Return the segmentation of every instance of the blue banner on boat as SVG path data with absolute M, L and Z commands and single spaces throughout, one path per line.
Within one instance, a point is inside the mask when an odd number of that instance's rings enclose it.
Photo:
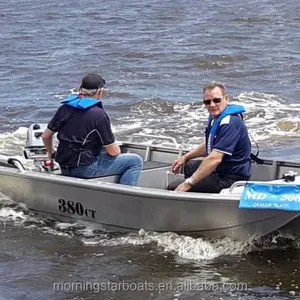
M 288 184 L 284 185 L 266 184 L 256 183 L 247 183 L 245 187 L 240 199 L 239 208 L 265 209 L 289 210 L 290 211 L 300 211 L 300 185 Z

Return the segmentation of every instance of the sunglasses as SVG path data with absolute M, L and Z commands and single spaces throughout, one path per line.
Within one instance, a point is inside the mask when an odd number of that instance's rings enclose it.
M 210 99 L 204 100 L 203 98 L 203 103 L 206 105 L 210 105 L 212 101 L 213 102 L 216 104 L 222 102 L 222 98 L 213 98 L 211 101 Z
M 103 87 L 104 87 L 104 86 L 106 83 L 105 79 L 103 77 L 103 82 L 101 86 L 98 87 L 98 89 L 99 89 Z

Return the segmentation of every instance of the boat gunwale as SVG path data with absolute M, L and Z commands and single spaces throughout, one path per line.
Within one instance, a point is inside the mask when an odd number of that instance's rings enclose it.
M 49 182 L 82 188 L 90 188 L 94 190 L 108 192 L 123 195 L 131 195 L 143 197 L 159 198 L 163 200 L 176 201 L 207 202 L 215 201 L 218 202 L 239 201 L 239 195 L 233 194 L 219 194 L 197 193 L 185 193 L 154 188 L 122 185 L 116 183 L 97 181 L 81 178 L 69 177 L 60 175 L 45 173 L 39 173 L 35 171 L 25 171 L 21 173 L 16 169 L 0 166 L 0 176 L 7 176 L 38 180 L 44 182 Z
M 101 192 L 101 191 L 114 194 L 127 195 L 132 195 L 142 197 L 154 198 L 163 200 L 174 201 L 206 202 L 210 202 L 214 201 L 219 203 L 231 201 L 239 203 L 240 197 L 240 193 L 218 193 L 214 194 L 204 193 L 185 193 L 160 189 L 154 188 L 121 185 L 117 183 L 98 181 L 90 181 L 87 179 L 63 176 L 54 174 L 40 173 L 33 171 L 26 171 L 20 174 L 18 170 L 0 166 L 0 176 L 7 176 L 38 180 L 44 182 L 48 182 L 65 185 L 72 186 L 79 188 L 86 188 L 95 190 Z M 7 168 L 11 172 L 3 172 L 3 168 Z M 247 181 L 250 183 L 259 181 Z M 268 185 L 268 182 L 264 183 Z
M 45 182 L 49 181 L 60 184 L 65 184 L 82 188 L 90 188 L 96 190 L 108 192 L 116 194 L 122 194 L 138 196 L 142 197 L 163 198 L 164 200 L 179 201 L 204 202 L 212 202 L 210 201 L 223 202 L 234 201 L 238 202 L 240 199 L 240 194 L 232 193 L 184 193 L 155 188 L 135 186 L 127 186 L 109 182 L 101 181 L 101 177 L 97 180 L 94 178 L 90 179 L 70 177 L 56 174 L 46 173 L 26 169 L 21 172 L 16 168 L 12 168 L 7 166 L 0 166 L 0 176 L 5 176 L 22 177 L 39 180 Z M 300 162 L 287 160 L 263 159 L 263 165 L 274 166 L 275 172 L 277 175 L 280 167 L 300 167 Z M 178 153 L 178 151 L 188 151 L 185 149 L 177 149 L 151 145 L 151 149 L 160 152 Z M 123 142 L 122 146 L 132 148 L 146 148 L 150 146 L 142 144 L 129 143 Z M 104 176 L 108 178 L 112 176 Z M 269 181 L 261 181 L 266 183 Z M 254 182 L 250 180 L 247 182 Z

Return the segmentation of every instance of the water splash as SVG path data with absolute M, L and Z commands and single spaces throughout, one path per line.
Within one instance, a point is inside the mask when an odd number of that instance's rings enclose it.
M 129 105 L 119 105 L 120 112 L 123 106 L 126 113 L 117 114 L 112 116 L 112 128 L 118 140 L 127 140 L 132 133 L 138 133 L 157 135 L 163 135 L 175 138 L 177 142 L 186 148 L 193 147 L 203 139 L 204 132 L 207 120 L 207 113 L 205 108 L 200 101 L 192 103 L 168 101 L 164 99 L 157 98 L 139 101 Z M 253 139 L 259 143 L 260 148 L 290 144 L 291 141 L 296 141 L 300 136 L 300 104 L 294 103 L 288 104 L 277 95 L 253 92 L 244 92 L 234 98 L 230 99 L 230 103 L 243 105 L 246 110 L 244 117 L 245 122 Z M 16 130 L 17 131 L 0 134 L 0 153 L 22 156 L 22 148 L 25 143 L 27 128 L 21 127 Z
M 155 244 L 165 252 L 173 253 L 177 256 L 184 259 L 197 261 L 202 260 L 211 260 L 223 255 L 237 255 L 244 254 L 250 251 L 249 242 L 245 241 L 234 241 L 228 238 L 211 240 L 207 240 L 202 238 L 194 238 L 189 236 L 185 236 L 170 232 L 165 233 L 147 232 L 141 229 L 138 234 L 129 234 L 119 237 L 95 239 L 83 239 L 83 244 L 88 245 L 117 246 L 124 245 L 136 245 Z

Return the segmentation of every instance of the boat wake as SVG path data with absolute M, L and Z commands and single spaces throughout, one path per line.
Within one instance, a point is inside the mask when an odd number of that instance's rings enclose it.
M 51 217 L 47 216 L 41 216 L 36 214 L 29 210 L 25 204 L 16 202 L 11 199 L 4 194 L 0 192 L 0 221 L 5 228 L 10 227 L 22 227 L 30 229 L 33 228 L 41 231 L 47 233 L 51 233 L 60 235 L 63 234 L 67 236 L 69 235 L 65 233 L 57 231 L 55 228 L 55 224 L 57 223 L 57 220 Z
M 206 109 L 200 101 L 191 103 L 169 101 L 164 99 L 156 98 L 137 101 L 133 103 L 116 106 L 107 106 L 108 111 L 111 112 L 112 124 L 113 130 L 118 140 L 126 140 L 134 133 L 171 136 L 176 139 L 179 144 L 184 145 L 184 148 L 193 147 L 198 144 L 202 137 L 207 121 Z M 244 118 L 246 124 L 252 137 L 259 145 L 260 149 L 272 148 L 272 155 L 274 150 L 284 147 L 283 151 L 285 155 L 293 155 L 299 158 L 299 148 L 297 142 L 300 136 L 300 117 L 299 119 L 300 105 L 297 103 L 287 103 L 277 95 L 255 92 L 243 92 L 230 100 L 232 104 L 244 105 L 246 112 Z M 25 142 L 26 137 L 27 127 L 19 127 L 16 131 L 0 133 L 0 153 L 22 156 L 22 148 Z M 272 102 L 272 107 L 268 104 Z M 269 156 L 269 151 L 265 153 Z M 115 114 L 116 109 L 119 113 Z M 253 146 L 255 150 L 255 142 Z
M 202 238 L 195 238 L 188 236 L 181 235 L 171 232 L 162 233 L 150 232 L 146 232 L 145 230 L 141 229 L 138 233 L 134 234 L 133 233 L 118 237 L 98 239 L 83 239 L 83 244 L 88 245 L 117 246 L 124 245 L 136 245 L 155 244 L 161 251 L 172 253 L 182 259 L 198 261 L 207 260 L 211 260 L 224 255 L 239 255 L 247 253 L 250 249 L 248 243 L 244 241 L 234 241 L 229 238 L 211 240 Z
M 245 255 L 251 252 L 289 248 L 291 247 L 300 249 L 300 240 L 298 236 L 293 236 L 286 233 L 277 233 L 264 238 L 257 242 L 233 240 L 229 238 L 217 239 L 197 238 L 181 235 L 171 232 L 164 233 L 148 232 L 142 229 L 136 233 L 121 233 L 105 231 L 103 227 L 97 224 L 82 221 L 74 223 L 61 222 L 53 217 L 45 214 L 37 214 L 31 211 L 23 203 L 17 203 L 2 193 L 0 193 L 0 222 L 7 228 L 20 227 L 37 230 L 47 234 L 62 235 L 68 238 L 74 238 L 81 241 L 86 246 L 102 246 L 106 247 L 131 246 L 152 244 L 161 252 L 171 253 L 180 260 L 198 261 L 209 260 L 213 260 L 222 256 L 238 256 Z

